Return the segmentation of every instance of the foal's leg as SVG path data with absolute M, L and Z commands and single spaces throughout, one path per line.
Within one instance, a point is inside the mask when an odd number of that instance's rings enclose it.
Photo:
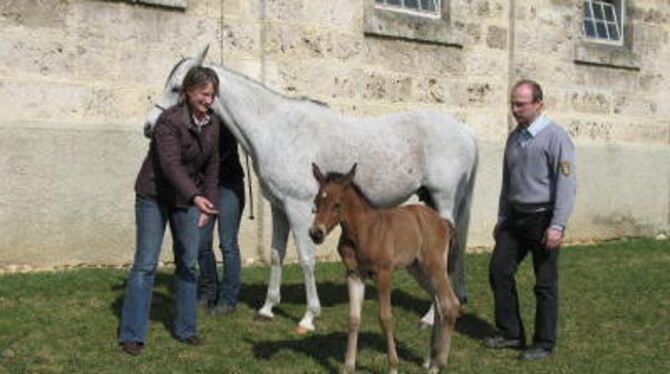
M 390 269 L 384 269 L 378 271 L 376 275 L 376 282 L 379 300 L 380 323 L 387 342 L 389 373 L 397 373 L 397 367 L 399 362 L 396 350 L 394 338 L 393 327 L 391 304 L 391 276 L 392 274 Z
M 282 274 L 282 265 L 286 252 L 286 248 L 289 230 L 289 223 L 285 214 L 279 207 L 272 206 L 272 229 L 271 270 L 266 299 L 265 303 L 258 313 L 260 317 L 270 318 L 274 317 L 272 310 L 274 306 L 280 302 L 280 289 Z
M 357 351 L 357 341 L 361 320 L 361 312 L 364 300 L 365 288 L 364 282 L 359 275 L 353 272 L 349 271 L 347 275 L 347 282 L 349 298 L 349 314 L 348 337 L 346 354 L 345 359 L 344 373 L 352 373 L 355 371 L 355 367 Z
M 435 272 L 433 269 L 431 277 L 436 287 L 434 298 L 438 311 L 434 323 L 431 342 L 432 344 L 431 350 L 433 351 L 432 360 L 430 367 L 432 371 L 437 372 L 442 368 L 446 367 L 449 353 L 451 337 L 453 333 L 458 314 L 459 304 L 458 300 L 451 287 L 449 280 L 444 271 L 440 270 Z
M 417 282 L 427 293 L 430 297 L 432 302 L 429 312 L 431 318 L 430 324 L 425 326 L 433 326 L 433 332 L 434 330 L 434 323 L 438 316 L 434 314 L 435 308 L 433 306 L 437 304 L 437 300 L 435 297 L 435 289 L 430 276 L 427 272 L 424 266 L 417 261 L 415 261 L 409 266 L 407 268 L 408 273 L 415 278 Z M 432 335 L 423 367 L 427 369 L 431 367 L 434 355 L 433 348 L 433 337 Z M 426 317 L 424 316 L 421 324 Z
M 440 216 L 445 220 L 454 224 L 456 218 L 455 215 L 455 197 L 457 186 L 449 178 L 447 184 L 441 183 L 437 183 L 438 188 L 427 188 L 429 195 L 425 200 L 426 204 L 427 205 L 437 211 Z M 429 309 L 420 320 L 420 325 L 423 329 L 432 326 L 435 316 L 435 304 L 433 303 Z M 463 298 L 466 298 L 465 292 L 464 277 L 463 280 L 462 286 L 463 292 Z M 461 284 L 461 277 L 454 281 L 459 284 Z M 461 273 L 455 269 L 454 274 Z

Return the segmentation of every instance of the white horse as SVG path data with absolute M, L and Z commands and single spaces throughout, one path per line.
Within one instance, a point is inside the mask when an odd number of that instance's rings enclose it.
M 151 131 L 162 109 L 177 103 L 183 77 L 190 68 L 201 65 L 215 69 L 220 79 L 219 97 L 212 107 L 215 113 L 223 119 L 244 150 L 250 155 L 264 195 L 271 203 L 272 219 L 271 270 L 266 300 L 259 312 L 260 316 L 273 318 L 273 306 L 279 303 L 282 268 L 289 231 L 293 234 L 304 276 L 308 309 L 296 329 L 301 333 L 314 330 L 314 318 L 320 314 L 320 305 L 314 276 L 315 248 L 308 234 L 314 197 L 319 188 L 311 173 L 311 163 L 317 163 L 325 170 L 345 173 L 354 162 L 365 171 L 355 181 L 376 207 L 390 207 L 400 204 L 416 193 L 420 193 L 438 212 L 456 228 L 457 242 L 450 261 L 454 266 L 451 276 L 457 296 L 463 302 L 466 296 L 463 258 L 468 228 L 470 204 L 478 159 L 477 143 L 472 130 L 450 116 L 432 111 L 414 111 L 367 118 L 347 116 L 312 100 L 291 98 L 273 91 L 256 81 L 222 66 L 203 63 L 207 52 L 206 47 L 196 58 L 184 58 L 175 65 L 169 76 L 161 99 L 147 117 L 145 131 Z M 433 307 L 422 319 L 422 324 L 433 324 Z

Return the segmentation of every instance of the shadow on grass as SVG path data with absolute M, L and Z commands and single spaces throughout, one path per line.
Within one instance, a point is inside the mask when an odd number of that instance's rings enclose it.
M 255 359 L 270 361 L 274 356 L 282 351 L 289 351 L 307 356 L 318 362 L 328 373 L 338 373 L 345 356 L 347 337 L 346 332 L 335 332 L 337 333 L 318 334 L 292 339 L 284 339 L 273 341 L 255 341 L 247 336 L 244 340 L 251 345 Z M 361 332 L 358 339 L 359 350 L 373 350 L 386 356 L 386 342 L 381 334 Z M 412 352 L 401 342 L 396 342 L 396 349 L 400 360 L 410 362 L 421 365 L 423 359 Z M 369 369 L 358 365 L 356 370 L 373 371 Z
M 456 324 L 456 331 L 473 339 L 480 340 L 493 334 L 495 330 L 492 325 L 475 314 L 466 312 L 461 314 Z M 393 307 L 398 307 L 411 312 L 417 315 L 417 325 L 419 320 L 429 309 L 431 304 L 426 297 L 420 297 L 401 289 L 393 289 L 392 294 L 392 301 Z M 330 307 L 349 303 L 346 284 L 327 281 L 317 284 L 322 307 Z M 240 302 L 248 305 L 250 309 L 258 309 L 264 304 L 267 285 L 263 283 L 243 283 L 240 297 Z M 303 283 L 294 283 L 281 286 L 281 304 L 291 304 L 306 305 L 305 296 L 305 289 Z M 276 315 L 292 320 L 297 324 L 300 319 L 285 312 L 280 304 L 273 309 Z M 366 300 L 377 300 L 376 288 L 368 283 L 365 296 Z
M 150 320 L 162 323 L 167 330 L 172 334 L 173 328 L 173 322 L 176 315 L 174 292 L 174 276 L 170 274 L 166 274 L 158 272 L 155 276 L 154 284 L 150 309 Z M 117 318 L 119 325 L 117 328 L 117 334 L 120 328 L 121 315 L 124 297 L 124 292 L 127 282 L 127 278 L 123 282 L 115 284 L 110 288 L 114 291 L 119 291 L 123 292 L 114 300 L 110 306 L 111 311 Z M 163 288 L 167 286 L 167 292 L 156 291 L 156 288 Z
M 176 314 L 174 292 L 174 275 L 158 272 L 155 277 L 150 314 L 150 320 L 162 323 L 167 331 L 173 332 L 173 321 Z M 495 331 L 492 325 L 475 314 L 469 313 L 463 313 L 457 321 L 456 331 L 473 339 L 481 340 Z M 394 289 L 392 293 L 392 302 L 394 307 L 398 307 L 411 312 L 417 316 L 417 322 L 430 307 L 430 303 L 426 297 L 420 297 L 401 289 Z M 331 307 L 348 303 L 347 286 L 343 283 L 328 281 L 317 284 L 322 307 Z M 263 283 L 243 283 L 239 302 L 247 305 L 252 309 L 259 309 L 265 300 L 267 285 Z M 284 284 L 281 289 L 282 303 L 291 304 L 305 305 L 305 289 L 302 283 Z M 120 323 L 124 295 L 122 292 L 109 307 Z M 283 311 L 279 306 L 273 310 L 277 316 L 291 320 L 295 323 L 299 323 L 299 318 Z M 377 300 L 376 288 L 368 283 L 365 296 L 366 300 Z M 113 291 L 125 290 L 127 280 L 112 286 Z M 158 289 L 167 289 L 167 292 L 155 290 Z M 382 341 L 382 350 L 386 349 Z

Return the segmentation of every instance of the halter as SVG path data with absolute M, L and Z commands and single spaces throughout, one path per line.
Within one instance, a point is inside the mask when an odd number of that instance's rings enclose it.
M 152 100 L 150 95 L 148 95 L 147 98 L 151 105 L 161 110 L 161 111 L 165 111 L 166 109 L 162 106 L 157 103 L 154 103 Z

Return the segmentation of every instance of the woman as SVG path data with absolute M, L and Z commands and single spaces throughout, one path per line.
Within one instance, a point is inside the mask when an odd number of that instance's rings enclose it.
M 169 221 L 174 245 L 176 288 L 176 317 L 174 323 L 174 335 L 179 341 L 193 345 L 202 345 L 201 339 L 196 334 L 197 287 L 195 263 L 198 249 L 199 227 L 204 225 L 210 216 L 217 213 L 215 208 L 219 161 L 218 151 L 220 128 L 218 119 L 210 113 L 210 107 L 218 90 L 219 81 L 214 71 L 203 67 L 193 67 L 185 76 L 182 86 L 182 99 L 179 104 L 165 110 L 158 119 L 153 133 L 149 150 L 135 183 L 136 199 L 135 209 L 136 217 L 137 241 L 134 261 L 127 284 L 122 312 L 119 339 L 123 351 L 133 355 L 139 354 L 144 346 L 150 310 L 153 282 L 166 225 Z
M 223 123 L 220 130 L 219 156 L 220 162 L 217 203 L 216 207 L 220 212 L 218 219 L 218 232 L 224 267 L 223 276 L 220 282 L 218 275 L 214 253 L 212 249 L 213 240 L 214 220 L 209 221 L 201 230 L 200 245 L 198 260 L 200 271 L 200 305 L 207 306 L 209 315 L 229 314 L 235 311 L 240 289 L 241 277 L 241 270 L 240 251 L 238 243 L 238 236 L 241 214 L 245 204 L 244 185 L 243 181 L 244 175 L 239 159 L 237 141 Z

